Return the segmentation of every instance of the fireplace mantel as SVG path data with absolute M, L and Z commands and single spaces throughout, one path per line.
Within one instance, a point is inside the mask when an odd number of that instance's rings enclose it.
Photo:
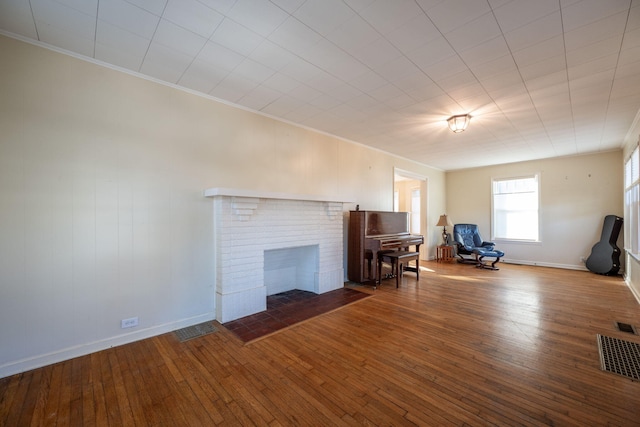
M 331 196 L 311 195 L 288 193 L 272 192 L 256 190 L 215 187 L 204 190 L 204 197 L 211 197 L 224 196 L 239 197 L 288 200 L 311 201 L 346 203 L 352 203 L 352 201 L 345 200 L 338 197 Z
M 309 195 L 226 188 L 211 188 L 204 191 L 204 196 L 213 201 L 213 225 L 215 286 L 216 292 L 216 319 L 222 323 L 266 310 L 267 285 L 274 282 L 284 284 L 291 276 L 296 278 L 286 286 L 299 284 L 302 288 L 319 294 L 344 287 L 343 250 L 343 203 L 350 203 L 337 197 Z M 278 254 L 289 249 L 293 251 L 283 256 Z M 270 260 L 265 270 L 265 256 Z M 283 259 L 296 261 L 289 263 L 280 262 Z M 312 254 L 303 257 L 297 253 Z

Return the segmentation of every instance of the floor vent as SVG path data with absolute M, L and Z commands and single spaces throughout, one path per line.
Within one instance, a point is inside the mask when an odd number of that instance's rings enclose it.
M 623 376 L 640 382 L 640 343 L 632 342 L 610 337 L 604 336 L 597 334 L 601 366 L 602 370 Z
M 181 343 L 191 339 L 206 335 L 218 330 L 213 326 L 212 322 L 207 322 L 183 328 L 175 331 L 176 335 Z
M 616 327 L 619 331 L 633 334 L 637 335 L 637 333 L 636 329 L 633 325 L 621 322 L 615 322 Z

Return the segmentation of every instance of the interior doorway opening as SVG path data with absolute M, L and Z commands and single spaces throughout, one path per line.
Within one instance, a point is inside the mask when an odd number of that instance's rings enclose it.
M 427 223 L 426 219 L 427 207 L 427 178 L 410 172 L 401 170 L 396 168 L 394 171 L 394 196 L 393 204 L 395 212 L 410 212 L 410 232 L 413 234 L 420 234 L 424 236 L 427 243 Z M 428 245 L 421 245 L 420 250 L 420 260 L 428 260 Z

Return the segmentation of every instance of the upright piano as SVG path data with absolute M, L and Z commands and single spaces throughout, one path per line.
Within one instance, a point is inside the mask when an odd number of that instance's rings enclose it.
M 417 252 L 424 241 L 423 235 L 410 234 L 410 212 L 365 211 L 350 211 L 348 239 L 348 277 L 350 281 L 361 283 L 376 283 L 376 267 L 378 252 L 385 250 L 393 250 L 415 246 Z

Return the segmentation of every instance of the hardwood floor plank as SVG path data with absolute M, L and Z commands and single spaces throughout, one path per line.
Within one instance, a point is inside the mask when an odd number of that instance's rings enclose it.
M 51 391 L 50 384 L 51 386 L 52 365 L 41 368 L 37 371 L 41 371 L 41 375 L 39 381 L 33 383 L 34 390 L 37 394 L 36 400 L 31 407 L 28 403 L 24 405 L 25 414 L 30 415 L 30 422 L 27 424 L 27 418 L 23 419 L 24 425 L 29 425 L 34 426 L 44 425 L 46 417 L 45 408 L 47 400 Z
M 406 274 L 399 289 L 387 284 L 375 289 L 349 284 L 374 296 L 245 345 L 219 323 L 217 332 L 182 343 L 171 333 L 56 364 L 0 380 L 0 425 L 119 425 L 150 426 L 225 425 L 311 426 L 410 425 L 524 425 L 600 425 L 637 426 L 640 419 L 640 383 L 600 370 L 596 333 L 640 343 L 640 337 L 617 331 L 615 320 L 640 326 L 640 306 L 621 279 L 586 272 L 504 264 L 499 271 L 479 270 L 467 265 L 425 262 L 419 283 L 412 274 Z
M 116 378 L 119 383 L 118 390 L 118 398 L 127 398 L 129 410 L 125 418 L 129 421 L 130 425 L 146 425 L 147 421 L 144 415 L 144 399 L 146 395 L 143 390 L 139 393 L 133 377 L 136 374 L 132 371 L 129 358 L 127 354 L 129 347 L 125 346 L 121 346 L 114 349 L 114 353 L 118 360 L 118 371 Z

